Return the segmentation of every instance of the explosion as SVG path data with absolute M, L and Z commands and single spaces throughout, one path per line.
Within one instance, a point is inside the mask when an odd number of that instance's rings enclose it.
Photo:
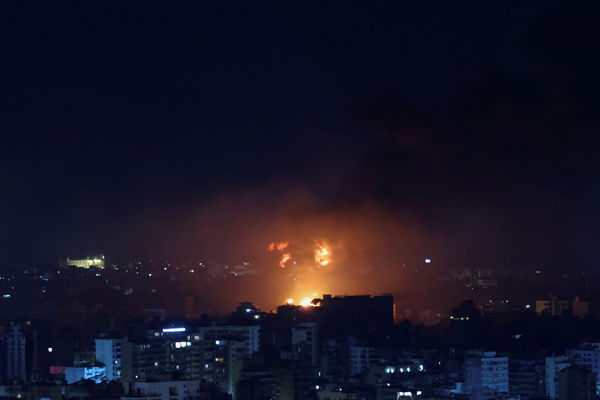
M 316 305 L 312 303 L 313 298 L 317 297 L 317 293 L 313 293 L 313 297 L 304 297 L 299 303 L 300 306 L 305 307 L 315 307 Z M 288 298 L 285 302 L 289 305 L 293 305 L 294 303 L 294 299 L 292 298 Z
M 284 253 L 283 255 L 282 253 L 281 261 L 280 259 L 279 265 L 281 268 L 285 268 L 285 264 L 291 259 L 291 253 Z
M 303 307 L 314 307 L 313 299 L 317 298 L 320 293 L 326 292 L 330 289 L 324 280 L 327 275 L 324 267 L 332 266 L 331 254 L 332 254 L 331 248 L 324 242 L 320 240 L 314 240 L 313 242 L 295 243 L 297 242 L 277 241 L 271 242 L 267 247 L 268 252 L 276 252 L 280 257 L 278 264 L 280 268 L 286 269 L 286 273 L 280 276 L 285 281 L 285 285 L 291 285 L 291 289 L 287 294 L 289 297 L 284 301 L 289 305 L 297 305 Z
M 276 250 L 281 252 L 287 248 L 289 244 L 288 242 L 282 242 L 284 241 L 280 242 L 271 242 L 267 248 L 270 251 L 274 251 Z M 279 264 L 280 268 L 285 268 L 286 263 L 291 260 L 291 253 L 287 252 L 282 254 Z
M 328 250 L 328 249 L 318 242 L 315 243 L 316 247 L 314 257 L 315 262 L 320 266 L 325 266 L 329 264 L 330 260 L 330 250 Z
M 287 248 L 289 243 L 287 242 L 282 242 L 284 241 L 280 242 L 273 242 L 269 244 L 268 249 L 269 251 L 273 251 L 276 249 L 279 251 L 281 251 Z
M 331 250 L 319 241 L 315 241 L 314 257 L 314 261 L 319 267 L 323 267 L 329 265 L 331 260 Z M 281 257 L 278 264 L 281 268 L 285 268 L 287 263 L 292 260 L 292 256 L 291 252 L 282 252 L 289 247 L 289 242 L 285 241 L 281 241 L 279 242 L 271 242 L 267 247 L 268 251 L 272 252 L 277 251 L 281 253 Z M 299 256 L 302 258 L 302 255 Z
M 302 307 L 315 306 L 312 302 L 312 299 L 310 298 L 303 298 L 300 303 L 300 304 Z

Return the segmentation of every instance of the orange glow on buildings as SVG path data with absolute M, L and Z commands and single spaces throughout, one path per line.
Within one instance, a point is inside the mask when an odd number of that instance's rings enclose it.
M 316 306 L 312 303 L 312 299 L 307 297 L 308 298 L 303 298 L 300 303 L 300 305 L 304 307 L 313 306 L 313 307 Z

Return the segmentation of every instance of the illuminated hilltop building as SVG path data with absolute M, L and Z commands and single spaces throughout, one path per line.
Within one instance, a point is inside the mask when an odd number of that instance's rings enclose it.
M 539 314 L 547 313 L 554 316 L 559 316 L 565 313 L 569 313 L 579 318 L 584 318 L 588 314 L 589 302 L 580 300 L 578 296 L 572 301 L 570 300 L 561 300 L 554 296 L 549 300 L 536 300 L 536 313 Z
M 87 269 L 94 268 L 98 268 L 103 269 L 105 266 L 105 255 L 98 255 L 98 256 L 82 258 L 83 259 L 72 259 L 68 257 L 65 259 L 60 261 L 60 265 L 63 267 L 68 267 L 72 266 L 73 267 Z

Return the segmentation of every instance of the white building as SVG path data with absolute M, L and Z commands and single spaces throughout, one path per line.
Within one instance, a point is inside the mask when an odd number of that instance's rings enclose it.
M 349 376 L 355 376 L 365 371 L 368 371 L 370 367 L 371 353 L 371 348 L 366 346 L 349 346 Z
M 106 376 L 108 381 L 120 380 L 121 370 L 121 339 L 95 339 L 95 358 L 106 366 Z
M 304 322 L 292 328 L 292 345 L 296 352 L 306 349 L 308 351 L 312 366 L 318 366 L 319 360 L 319 350 L 318 327 L 317 323 L 313 322 Z
M 120 400 L 180 400 L 200 398 L 200 380 L 188 380 L 186 381 L 169 381 L 147 382 L 134 382 L 131 388 L 131 394 L 127 396 L 122 396 Z
M 106 379 L 106 367 L 65 367 L 65 378 L 68 384 L 76 383 L 82 380 L 92 380 L 96 383 L 100 383 Z
M 600 391 L 600 343 L 584 343 L 576 348 L 567 350 L 567 356 L 572 364 L 576 366 L 580 366 L 593 373 L 596 378 L 597 384 L 597 391 Z
M 551 357 L 546 357 L 546 394 L 549 398 L 554 399 L 558 399 L 558 373 L 564 369 L 570 366 L 570 359 L 566 356 L 553 356 Z
M 485 400 L 493 398 L 500 393 L 509 393 L 509 378 L 508 357 L 503 356 L 499 356 L 494 352 L 489 352 L 475 351 L 467 354 L 465 358 L 465 384 L 464 393 L 470 395 L 470 399 L 475 400 Z

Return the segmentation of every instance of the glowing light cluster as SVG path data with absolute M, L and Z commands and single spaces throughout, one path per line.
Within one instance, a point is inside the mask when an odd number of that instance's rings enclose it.
M 301 306 L 306 307 L 313 306 L 314 308 L 314 304 L 312 304 L 312 299 L 310 298 L 303 298 L 300 303 Z
M 162 332 L 165 333 L 185 332 L 187 328 L 183 327 L 174 327 L 172 328 L 166 328 L 162 329 Z
M 280 241 L 278 242 L 272 242 L 267 246 L 267 250 L 271 252 L 275 252 L 276 251 L 281 253 L 280 260 L 278 264 L 281 268 L 285 268 L 288 262 L 292 261 L 292 256 L 291 252 L 287 251 L 290 242 L 284 241 Z M 315 241 L 314 257 L 314 261 L 318 267 L 323 267 L 329 265 L 331 261 L 331 250 L 326 245 L 319 241 Z
M 299 303 L 300 306 L 305 307 L 315 307 L 316 305 L 312 303 L 313 299 L 318 297 L 318 293 L 314 292 L 311 297 L 305 296 L 307 297 L 303 297 Z M 287 305 L 292 305 L 295 303 L 294 299 L 290 297 L 286 301 Z
M 278 265 L 282 268 L 285 268 L 287 262 L 288 262 L 292 259 L 291 253 L 287 252 L 283 252 L 286 248 L 287 248 L 289 244 L 288 242 L 282 242 L 284 241 L 280 242 L 271 242 L 267 248 L 269 251 L 273 251 L 278 250 L 276 251 L 282 252 L 280 260 Z
M 287 248 L 289 244 L 288 242 L 282 242 L 284 241 L 280 242 L 273 242 L 269 244 L 268 249 L 269 251 L 273 251 L 276 249 L 280 251 L 281 251 Z
M 320 266 L 327 266 L 330 262 L 330 250 L 320 243 L 318 242 L 317 242 L 315 243 L 316 247 L 314 257 L 315 262 Z
M 280 260 L 279 265 L 281 268 L 285 268 L 285 264 L 289 261 L 291 260 L 291 253 L 283 253 Z

